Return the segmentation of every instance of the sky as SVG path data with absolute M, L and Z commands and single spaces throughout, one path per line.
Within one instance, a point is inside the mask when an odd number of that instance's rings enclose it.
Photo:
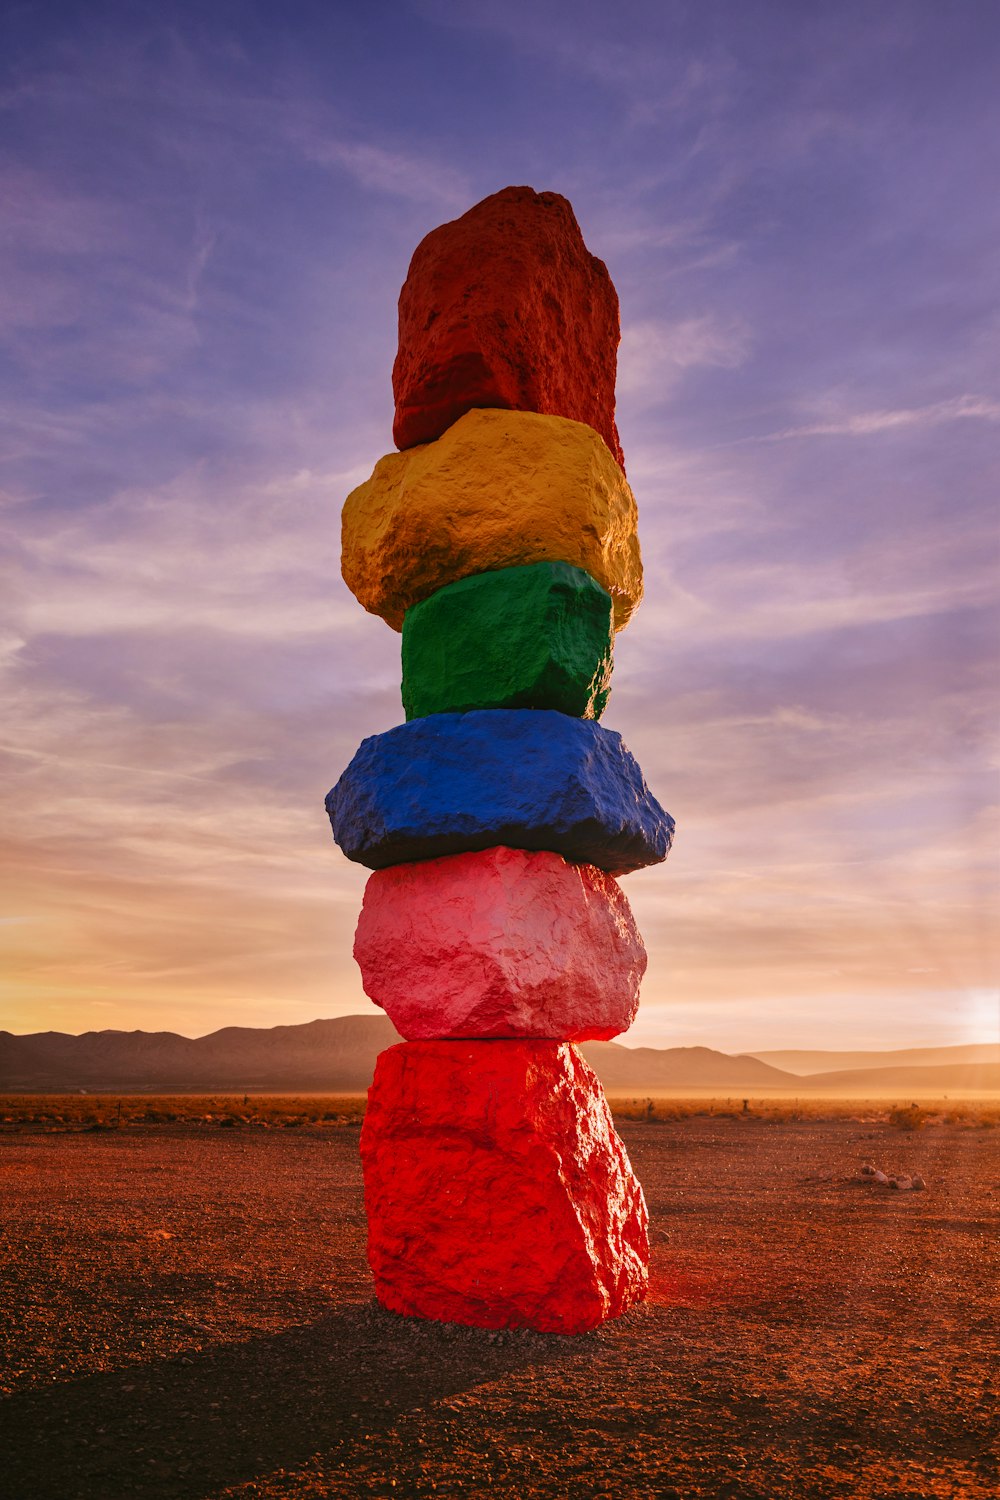
M 509 183 L 564 193 L 621 296 L 618 423 L 640 518 L 647 598 L 618 643 L 608 726 L 621 732 L 678 829 L 669 862 L 623 879 L 650 955 L 633 1043 L 752 1048 L 935 1045 L 997 1039 L 997 624 L 999 8 L 992 0 L 833 3 L 486 0 L 18 5 L 5 6 L 0 65 L 0 411 L 3 957 L 0 1026 L 15 1032 L 163 1029 L 199 1036 L 224 1025 L 266 1026 L 369 1011 L 350 949 L 367 873 L 334 847 L 322 802 L 362 738 L 400 723 L 398 636 L 354 601 L 339 578 L 339 506 L 390 448 L 396 302 L 412 250 L 427 231 Z

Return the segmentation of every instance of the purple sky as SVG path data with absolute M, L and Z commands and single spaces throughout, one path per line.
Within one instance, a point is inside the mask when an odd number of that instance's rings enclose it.
M 14 1031 L 167 1028 L 198 1035 L 224 1024 L 270 1025 L 369 1009 L 349 950 L 366 876 L 333 846 L 321 801 L 363 736 L 400 722 L 398 636 L 355 604 L 339 578 L 339 505 L 391 444 L 395 303 L 412 249 L 427 230 L 510 182 L 564 192 L 619 289 L 623 320 L 618 416 L 646 564 L 646 603 L 620 642 L 608 726 L 621 731 L 679 830 L 668 864 L 624 880 L 651 956 L 635 1041 L 724 1047 L 898 1045 L 996 1039 L 998 299 L 1000 6 L 989 0 L 834 3 L 509 3 L 505 2 L 8 5 L 0 55 L 0 280 L 4 557 L 0 599 L 5 885 L 0 1025 Z

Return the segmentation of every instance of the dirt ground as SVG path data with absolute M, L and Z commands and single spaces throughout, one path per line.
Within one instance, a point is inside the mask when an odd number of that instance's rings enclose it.
M 0 1135 L 0 1487 L 4 1500 L 397 1496 L 693 1497 L 995 1500 L 999 1485 L 1000 1132 L 943 1125 L 908 1133 L 869 1123 L 691 1119 L 668 1124 L 622 1123 L 620 1130 L 647 1193 L 653 1226 L 654 1272 L 650 1301 L 621 1320 L 582 1338 L 479 1331 L 394 1317 L 373 1303 L 367 1272 L 356 1126 L 287 1130 L 162 1126 L 56 1133 L 24 1128 Z M 926 1192 L 894 1192 L 856 1176 L 866 1160 L 890 1172 L 921 1172 Z

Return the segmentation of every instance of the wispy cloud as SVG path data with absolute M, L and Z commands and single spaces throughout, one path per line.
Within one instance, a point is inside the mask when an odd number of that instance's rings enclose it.
M 306 158 L 320 165 L 345 171 L 365 189 L 423 204 L 429 203 L 459 212 L 470 205 L 470 188 L 465 174 L 441 162 L 367 142 L 354 142 L 329 138 L 313 132 L 295 131 L 294 134 Z
M 868 436 L 910 428 L 927 428 L 965 419 L 1000 422 L 1000 402 L 981 395 L 966 394 L 920 407 L 872 410 L 817 421 L 741 440 L 747 442 L 771 442 L 816 436 Z
M 227 477 L 200 467 L 159 488 L 125 489 L 99 509 L 31 522 L 24 517 L 6 567 L 8 611 L 13 610 L 13 625 L 32 635 L 84 638 L 154 629 L 201 631 L 280 640 L 335 635 L 362 623 L 365 617 L 352 605 L 339 578 L 339 528 L 331 523 L 348 491 L 369 473 L 366 465 L 348 471 L 278 473 L 254 480 Z
M 8 163 L 0 167 L 0 212 L 4 225 L 3 247 L 6 252 L 16 249 L 26 254 L 89 255 L 105 254 L 118 250 L 127 231 L 127 219 L 123 207 L 113 196 L 88 194 L 77 188 L 56 184 L 39 170 Z
M 482 33 L 534 61 L 541 58 L 572 75 L 621 91 L 627 98 L 630 123 L 648 124 L 702 101 L 719 87 L 719 76 L 731 77 L 734 65 L 720 46 L 693 58 L 672 45 L 669 12 L 661 18 L 643 9 L 644 36 L 640 36 L 635 7 L 627 3 L 613 13 L 600 7 L 591 10 L 582 26 L 568 20 L 564 7 L 545 3 L 498 7 L 485 0 L 465 0 L 458 6 L 447 0 L 420 0 L 420 10 L 440 26 Z
M 992 557 L 985 552 L 978 567 L 964 570 L 960 577 L 943 577 L 901 587 L 876 587 L 872 582 L 851 584 L 845 578 L 840 564 L 807 566 L 796 572 L 779 565 L 738 565 L 707 570 L 699 577 L 697 590 L 664 580 L 644 601 L 644 634 L 649 641 L 695 636 L 701 641 L 777 642 L 845 631 L 858 632 L 875 625 L 930 618 L 959 609 L 991 605 L 995 599 L 995 570 Z
M 618 391 L 638 409 L 665 400 L 688 369 L 709 367 L 736 369 L 748 358 L 751 341 L 750 329 L 742 318 L 723 319 L 711 313 L 671 322 L 663 320 L 647 320 L 627 323 L 623 330 L 618 369 Z

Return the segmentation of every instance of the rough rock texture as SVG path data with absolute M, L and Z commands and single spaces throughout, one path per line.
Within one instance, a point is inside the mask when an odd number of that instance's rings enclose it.
M 545 710 L 490 710 L 421 718 L 365 740 L 325 802 L 336 840 L 347 857 L 374 869 L 500 845 L 528 849 L 547 849 L 618 875 L 664 860 L 669 851 L 675 824 L 648 790 L 638 765 L 617 733 L 592 722 Z
M 399 630 L 406 610 L 442 587 L 468 575 L 544 560 L 571 563 L 592 575 L 613 597 L 616 629 L 625 625 L 643 596 L 635 500 L 622 471 L 601 438 L 590 427 L 560 417 L 496 410 L 476 410 L 467 412 L 434 443 L 380 458 L 371 478 L 348 495 L 342 516 L 342 568 L 344 579 L 361 604 Z
M 563 416 L 586 423 L 599 432 L 619 463 L 624 463 L 614 418 L 617 349 L 620 336 L 618 298 L 604 263 L 588 253 L 570 203 L 558 194 L 510 186 L 482 201 L 456 220 L 432 230 L 415 250 L 399 300 L 399 348 L 392 375 L 396 407 L 393 436 L 399 449 L 434 440 L 471 407 L 506 408 Z
M 528 1037 L 573 1041 L 606 1040 L 625 1031 L 635 1017 L 647 956 L 625 895 L 614 879 L 593 866 L 568 864 L 558 854 L 499 848 L 397 866 L 375 872 L 368 881 L 354 946 L 366 993 L 385 1011 L 405 1039 Z
M 544 1332 L 580 1333 L 618 1315 L 645 1296 L 649 1255 L 646 1204 L 612 1120 L 599 1081 L 570 1045 L 540 1041 L 434 1042 L 403 1043 L 379 1055 L 360 1142 L 369 1230 L 368 1253 L 379 1301 L 399 1313 L 487 1327 L 527 1326 Z
M 614 639 L 611 596 L 584 571 L 559 562 L 543 562 L 470 576 L 440 590 L 405 613 L 402 637 L 402 698 L 408 719 L 435 713 L 491 708 L 553 708 L 572 716 L 600 718 L 609 697 Z

